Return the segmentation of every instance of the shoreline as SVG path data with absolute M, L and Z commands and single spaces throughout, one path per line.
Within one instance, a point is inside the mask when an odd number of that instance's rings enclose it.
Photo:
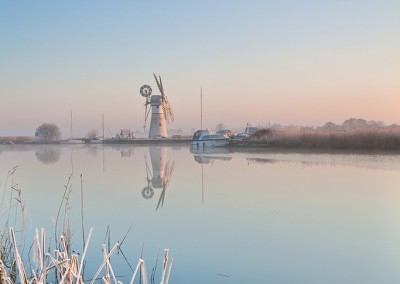
M 257 151 L 257 150 L 264 151 L 266 150 L 271 151 L 295 151 L 315 153 L 316 152 L 347 152 L 352 151 L 366 153 L 400 153 L 400 147 L 376 147 L 374 144 L 374 147 L 332 147 L 329 145 L 308 146 L 294 145 L 281 145 L 278 143 L 273 143 L 265 141 L 244 140 L 238 141 L 237 140 L 232 142 L 228 145 L 223 147 L 209 147 L 199 152 L 207 152 L 213 149 L 225 149 L 229 151 L 244 151 L 248 150 Z M 190 139 L 110 139 L 103 143 L 65 143 L 55 142 L 51 143 L 35 142 L 28 142 L 6 143 L 0 144 L 0 147 L 25 146 L 76 146 L 115 146 L 120 145 L 143 146 L 188 146 L 190 149 Z

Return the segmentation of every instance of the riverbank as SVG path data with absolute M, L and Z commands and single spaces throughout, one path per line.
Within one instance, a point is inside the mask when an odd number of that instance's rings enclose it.
M 239 148 L 289 148 L 312 149 L 359 150 L 385 150 L 396 151 L 400 150 L 400 128 L 363 128 L 361 129 L 337 130 L 294 129 L 261 129 L 246 138 L 232 138 L 228 147 Z M 82 139 L 83 143 L 88 145 L 97 144 L 105 144 L 152 145 L 190 145 L 191 138 L 186 136 L 175 138 L 135 138 L 127 139 L 115 138 L 102 140 L 102 143 L 93 143 L 88 139 Z M 31 137 L 23 136 L 25 137 L 0 137 L 0 144 L 58 144 L 69 145 L 68 142 L 57 141 L 46 143 L 38 141 L 34 141 Z

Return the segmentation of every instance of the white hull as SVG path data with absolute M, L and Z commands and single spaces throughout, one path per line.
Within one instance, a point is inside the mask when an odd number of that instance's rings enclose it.
M 103 139 L 94 139 L 90 140 L 90 143 L 93 144 L 103 144 Z
M 78 139 L 71 139 L 71 140 L 59 142 L 62 144 L 84 144 L 85 142 L 85 141 Z
M 229 144 L 229 141 L 227 140 L 199 140 L 197 141 L 193 141 L 191 142 L 191 146 L 195 148 L 208 147 L 220 147 L 225 146 Z

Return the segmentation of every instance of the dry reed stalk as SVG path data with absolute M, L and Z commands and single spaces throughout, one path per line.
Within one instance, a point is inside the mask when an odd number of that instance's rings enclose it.
M 134 280 L 138 271 L 138 270 L 144 261 L 143 259 L 139 259 L 138 263 L 135 270 L 134 271 L 133 276 L 132 276 L 130 284 L 133 284 L 134 282 Z
M 166 284 L 168 284 L 171 271 L 174 260 L 174 258 L 171 258 L 169 267 L 167 277 L 165 283 Z
M 167 267 L 168 261 L 168 256 L 169 250 L 167 249 L 165 249 L 164 252 L 163 269 L 162 273 L 161 284 L 164 284 L 164 280 Z
M 41 230 L 41 251 L 43 264 L 42 262 L 43 279 L 43 282 L 46 283 L 46 278 L 47 280 L 46 274 L 47 276 L 44 263 L 44 257 L 46 253 L 46 246 L 45 235 L 45 231 L 43 227 Z
M 12 284 L 11 278 L 7 275 L 6 267 L 5 266 L 2 260 L 0 260 L 0 283 Z
M 95 275 L 92 279 L 91 284 L 93 284 L 106 264 L 107 261 L 106 260 L 108 260 L 115 251 L 119 245 L 118 241 L 111 250 L 106 257 L 106 259 L 102 264 L 99 268 Z
M 106 263 L 105 268 L 106 272 L 105 281 L 106 283 L 110 283 L 110 277 L 109 266 L 109 262 L 107 260 L 107 256 L 106 247 L 107 246 L 103 245 L 103 261 L 107 262 Z
M 19 273 L 20 282 L 23 284 L 25 284 L 28 282 L 25 270 L 23 265 L 22 260 L 18 251 L 18 248 L 16 243 L 15 236 L 13 228 L 10 228 L 10 234 L 12 241 L 14 250 L 14 254 L 18 269 Z
M 78 275 L 80 276 L 83 271 L 83 267 L 85 262 L 85 258 L 86 256 L 87 250 L 90 240 L 92 234 L 93 228 L 91 228 L 89 232 L 88 238 L 86 242 L 85 241 L 84 251 L 82 257 L 81 262 L 79 266 Z
M 80 177 L 81 183 L 81 220 L 82 238 L 82 242 L 84 248 L 85 246 L 85 238 L 84 221 L 84 205 L 83 200 L 84 202 L 83 193 L 83 176 L 81 173 Z M 84 269 L 84 265 L 83 267 L 82 274 L 83 274 Z
M 141 265 L 141 273 L 142 277 L 141 279 L 143 284 L 147 284 L 148 280 L 147 282 L 147 273 L 146 268 L 144 260 Z
M 55 228 L 54 232 L 55 236 L 55 243 L 57 247 L 57 235 L 58 221 L 59 217 L 62 207 L 65 198 L 67 193 L 72 176 L 72 174 L 71 174 L 68 179 L 66 185 L 64 185 L 65 190 L 64 191 L 63 195 L 58 211 L 55 222 Z

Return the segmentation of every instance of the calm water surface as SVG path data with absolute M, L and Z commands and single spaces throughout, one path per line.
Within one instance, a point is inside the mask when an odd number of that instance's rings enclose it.
M 170 283 L 400 283 L 400 154 L 388 154 L 285 152 L 280 151 L 234 152 L 223 150 L 194 153 L 187 147 L 77 146 L 19 146 L 12 148 L 3 146 L 0 150 L 0 184 L 2 191 L 6 187 L 7 173 L 13 166 L 18 166 L 14 179 L 22 190 L 27 212 L 27 235 L 33 236 L 35 228 L 43 227 L 50 232 L 60 204 L 68 178 L 72 174 L 70 184 L 69 211 L 73 232 L 73 247 L 76 252 L 82 252 L 81 221 L 81 173 L 83 177 L 84 211 L 84 226 L 87 233 L 91 226 L 94 230 L 89 249 L 89 260 L 85 276 L 91 278 L 101 263 L 101 245 L 104 241 L 107 225 L 111 230 L 111 244 L 122 240 L 132 224 L 132 228 L 120 248 L 131 266 L 135 267 L 142 252 L 149 272 L 156 263 L 158 249 L 169 248 L 174 260 Z M 113 268 L 126 284 L 132 272 L 121 253 L 112 258 Z M 159 284 L 161 263 L 159 260 L 156 280 Z

